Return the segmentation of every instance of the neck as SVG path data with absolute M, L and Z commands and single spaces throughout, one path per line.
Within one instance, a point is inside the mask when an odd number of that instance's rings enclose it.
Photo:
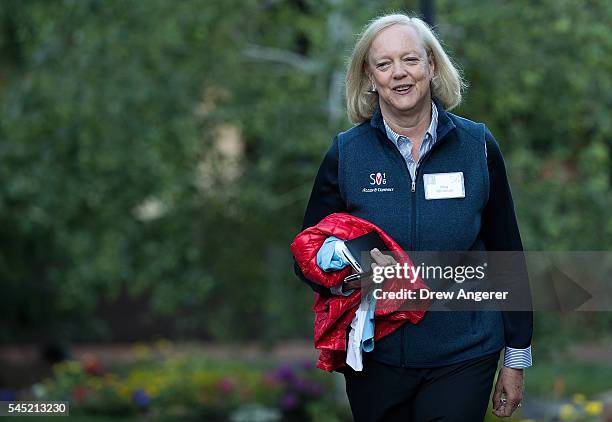
M 431 97 L 429 97 L 417 109 L 402 113 L 398 113 L 390 110 L 381 103 L 381 112 L 385 121 L 391 128 L 395 132 L 401 135 L 406 136 L 411 139 L 422 137 L 431 123 Z

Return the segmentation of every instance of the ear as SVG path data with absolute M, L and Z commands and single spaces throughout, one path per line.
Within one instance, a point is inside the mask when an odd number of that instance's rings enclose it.
M 435 74 L 436 65 L 434 56 L 432 52 L 430 51 L 429 50 L 427 54 L 429 67 L 430 68 L 430 72 L 432 79 Z
M 369 80 L 371 83 L 373 79 L 373 78 L 372 74 L 370 70 L 369 65 L 366 60 L 363 66 L 363 69 L 364 73 Z

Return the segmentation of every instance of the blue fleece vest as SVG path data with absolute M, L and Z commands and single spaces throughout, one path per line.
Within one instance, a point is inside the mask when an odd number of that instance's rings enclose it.
M 393 143 L 387 138 L 380 110 L 376 111 L 371 120 L 338 135 L 339 160 L 338 183 L 349 213 L 372 222 L 384 230 L 406 251 L 452 251 L 483 250 L 484 244 L 480 238 L 481 214 L 488 200 L 489 179 L 485 148 L 485 126 L 448 113 L 435 101 L 439 114 L 436 145 L 421 160 L 414 184 L 403 158 Z M 493 311 L 488 312 L 466 311 L 444 312 L 432 311 L 418 324 L 407 323 L 395 332 L 377 342 L 370 356 L 376 360 L 396 366 L 413 367 L 433 367 L 451 364 L 499 351 L 504 347 L 504 331 L 501 313 Z M 465 187 L 465 198 L 425 200 L 422 174 L 463 172 Z

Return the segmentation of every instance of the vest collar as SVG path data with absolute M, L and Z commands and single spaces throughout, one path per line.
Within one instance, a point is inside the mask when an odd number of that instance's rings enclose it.
M 438 141 L 442 140 L 448 133 L 456 127 L 448 115 L 441 103 L 437 98 L 433 97 L 433 101 L 438 111 L 438 123 L 436 131 Z M 386 131 L 380 107 L 381 106 L 377 106 L 373 114 L 370 122 L 371 126 L 381 131 L 386 135 Z

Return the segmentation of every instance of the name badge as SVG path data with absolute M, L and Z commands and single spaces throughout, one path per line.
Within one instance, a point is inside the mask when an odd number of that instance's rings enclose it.
M 425 197 L 427 200 L 457 198 L 465 198 L 465 192 L 463 172 L 454 172 L 452 173 L 442 173 L 424 174 Z

